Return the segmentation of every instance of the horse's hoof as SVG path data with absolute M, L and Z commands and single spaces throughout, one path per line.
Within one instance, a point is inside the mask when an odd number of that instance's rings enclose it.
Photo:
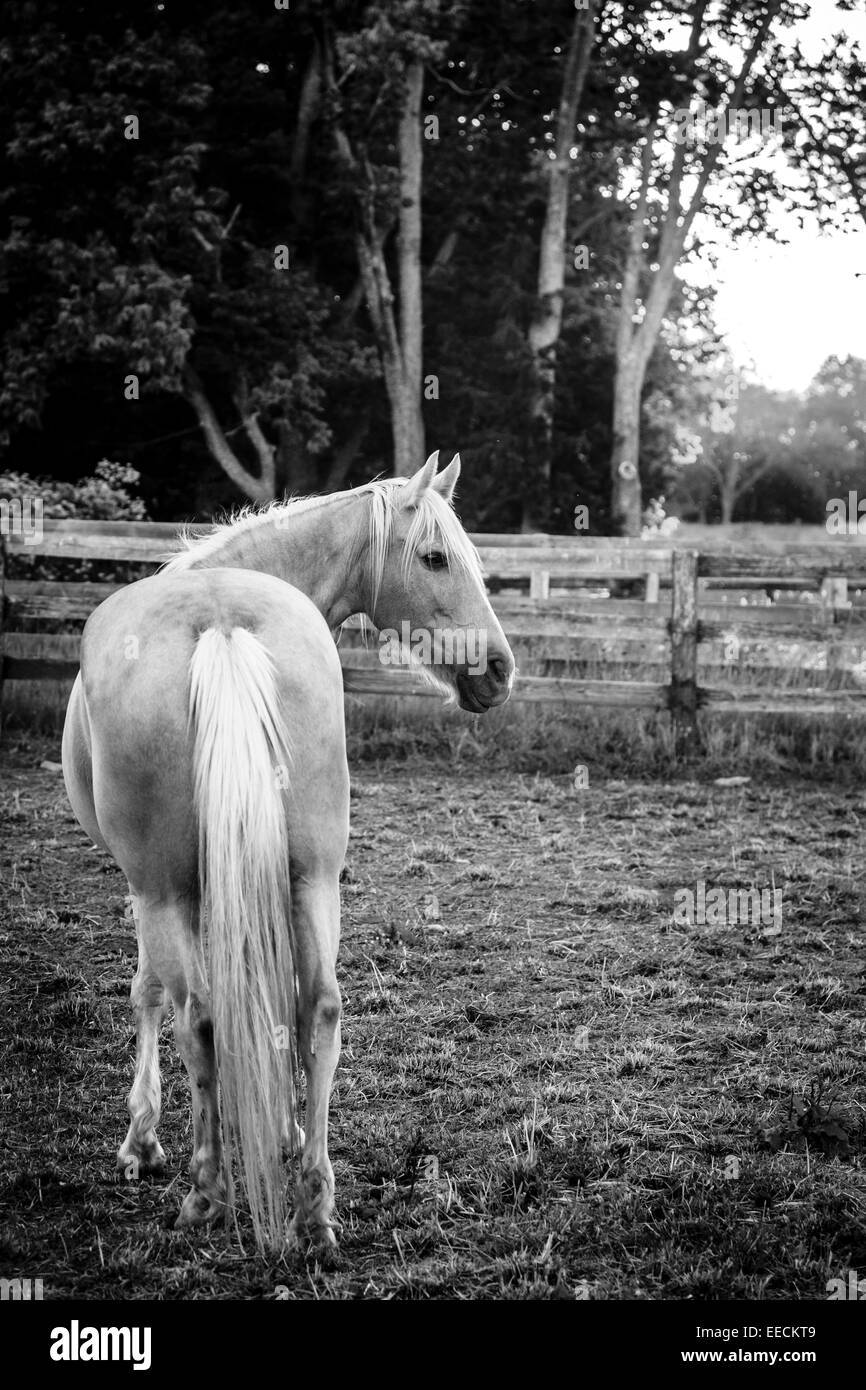
M 182 1229 L 207 1224 L 223 1214 L 225 1210 L 225 1200 L 219 1196 L 209 1197 L 193 1186 L 185 1198 L 175 1223 L 175 1229 Z
M 288 1234 L 288 1247 L 290 1251 L 298 1251 L 306 1241 L 323 1252 L 336 1251 L 338 1244 L 335 1233 L 331 1225 L 314 1222 L 309 1223 L 296 1212 L 290 1224 Z
M 135 1149 L 122 1146 L 117 1155 L 116 1168 L 119 1177 L 128 1181 L 135 1181 L 144 1177 L 161 1177 L 165 1175 L 166 1156 L 161 1146 L 157 1141 L 152 1144 Z

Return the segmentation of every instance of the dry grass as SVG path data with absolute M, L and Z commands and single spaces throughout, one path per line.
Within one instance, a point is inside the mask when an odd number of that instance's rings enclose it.
M 2 1273 L 44 1278 L 46 1296 L 198 1298 L 616 1298 L 621 1299 L 822 1298 L 827 1280 L 866 1266 L 863 889 L 859 856 L 866 799 L 855 785 L 761 778 L 729 790 L 665 773 L 650 780 L 605 774 L 590 757 L 591 786 L 575 792 L 571 776 L 483 769 L 489 733 L 456 717 L 445 728 L 463 732 L 463 745 L 438 762 L 375 760 L 387 731 L 356 730 L 352 839 L 344 880 L 344 1052 L 333 1103 L 332 1146 L 342 1230 L 340 1253 L 326 1265 L 312 1255 L 265 1262 L 242 1252 L 223 1229 L 190 1236 L 170 1229 L 186 1187 L 190 1132 L 187 1084 L 167 1025 L 162 1046 L 165 1089 L 161 1136 L 172 1166 L 167 1180 L 118 1185 L 112 1177 L 133 1053 L 127 992 L 135 960 L 121 877 L 106 856 L 89 848 L 70 815 L 59 777 L 38 764 L 57 755 L 57 742 L 10 734 L 4 756 L 2 910 L 5 1130 L 2 1152 Z M 675 926 L 673 891 L 701 879 L 727 887 L 774 885 L 783 889 L 783 925 Z M 627 765 L 630 750 L 612 740 L 608 758 Z

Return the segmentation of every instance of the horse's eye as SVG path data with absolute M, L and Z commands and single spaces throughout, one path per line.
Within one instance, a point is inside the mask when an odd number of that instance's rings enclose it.
M 422 563 L 428 568 L 434 570 L 448 568 L 448 560 L 444 553 L 436 551 L 432 551 L 420 556 Z

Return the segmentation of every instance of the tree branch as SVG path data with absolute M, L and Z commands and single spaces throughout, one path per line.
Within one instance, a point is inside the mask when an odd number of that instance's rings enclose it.
M 253 501 L 268 501 L 272 496 L 263 485 L 260 479 L 255 478 L 241 463 L 229 445 L 218 419 L 207 397 L 200 379 L 195 371 L 189 364 L 185 364 L 182 375 L 185 397 L 195 412 L 212 456 L 239 490 Z
M 249 410 L 246 382 L 242 380 L 239 388 L 235 395 L 235 403 L 239 411 L 244 429 L 255 450 L 260 466 L 260 484 L 270 498 L 275 495 L 276 479 L 275 448 L 269 443 L 260 427 L 257 413 Z

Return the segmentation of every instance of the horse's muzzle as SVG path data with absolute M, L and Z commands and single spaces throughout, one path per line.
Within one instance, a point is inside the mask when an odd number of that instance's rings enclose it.
M 489 657 L 484 673 L 476 674 L 464 669 L 457 677 L 456 682 L 460 708 L 479 715 L 505 703 L 510 697 L 514 676 L 514 661 L 510 654 L 506 656 Z

